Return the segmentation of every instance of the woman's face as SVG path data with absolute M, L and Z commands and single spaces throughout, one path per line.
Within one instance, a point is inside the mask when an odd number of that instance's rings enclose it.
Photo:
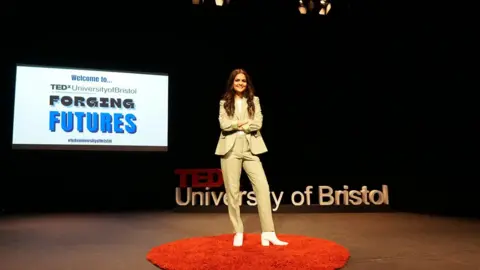
M 239 93 L 243 93 L 245 90 L 247 86 L 247 80 L 245 75 L 241 73 L 237 74 L 234 80 L 233 85 L 234 90 Z

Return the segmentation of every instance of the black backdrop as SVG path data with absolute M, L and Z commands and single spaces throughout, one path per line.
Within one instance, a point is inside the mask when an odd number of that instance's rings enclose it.
M 218 104 L 230 69 L 242 67 L 250 72 L 262 103 L 264 118 L 263 134 L 270 151 L 262 159 L 273 190 L 295 190 L 308 185 L 349 185 L 353 187 L 386 184 L 390 185 L 392 208 L 399 210 L 451 213 L 473 215 L 476 191 L 471 186 L 478 178 L 477 140 L 479 133 L 478 111 L 473 75 L 470 69 L 472 48 L 464 22 L 422 17 L 411 13 L 407 20 L 399 9 L 366 1 L 340 2 L 329 17 L 299 16 L 292 1 L 279 1 L 276 6 L 234 6 L 222 10 L 204 7 L 192 7 L 185 0 L 172 9 L 134 6 L 98 8 L 111 16 L 88 20 L 89 25 L 81 25 L 79 18 L 86 14 L 80 9 L 66 11 L 68 7 L 41 7 L 44 16 L 17 8 L 10 18 L 12 22 L 24 19 L 30 24 L 6 35 L 9 41 L 5 46 L 6 82 L 3 93 L 5 132 L 1 207 L 7 211 L 48 211 L 145 209 L 167 209 L 174 206 L 174 189 L 179 183 L 172 171 L 177 168 L 219 168 L 219 161 L 214 152 L 218 136 Z M 167 72 L 170 76 L 169 153 L 29 151 L 12 151 L 10 146 L 13 108 L 15 63 L 148 72 Z M 53 14 L 62 14 L 64 19 L 54 19 Z M 128 10 L 134 15 L 124 16 Z

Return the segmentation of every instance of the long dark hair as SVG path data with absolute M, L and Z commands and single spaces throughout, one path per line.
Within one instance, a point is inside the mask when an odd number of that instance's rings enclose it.
M 248 109 L 248 113 L 250 118 L 254 118 L 253 117 L 255 113 L 255 107 L 254 102 L 255 90 L 251 78 L 248 74 L 244 69 L 236 69 L 231 72 L 227 81 L 226 88 L 225 92 L 223 96 L 224 103 L 224 107 L 227 113 L 230 117 L 233 116 L 235 109 L 235 104 L 234 100 L 235 96 L 235 91 L 233 85 L 235 78 L 238 74 L 244 74 L 246 78 L 247 85 L 245 90 L 244 95 L 247 99 Z

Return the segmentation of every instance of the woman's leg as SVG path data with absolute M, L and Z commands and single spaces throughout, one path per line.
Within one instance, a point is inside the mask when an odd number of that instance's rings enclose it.
M 224 183 L 224 185 L 226 192 L 228 207 L 229 216 L 233 226 L 235 233 L 243 233 L 244 229 L 243 224 L 240 213 L 241 196 L 240 191 L 240 181 L 242 165 L 242 158 L 236 150 L 237 141 L 232 150 L 223 157 L 221 159 L 221 166 Z
M 279 240 L 276 236 L 272 214 L 270 191 L 268 182 L 261 162 L 258 156 L 253 156 L 249 150 L 243 153 L 243 166 L 251 182 L 257 200 L 257 204 L 262 230 L 261 241 L 262 245 L 267 246 L 271 243 L 274 245 L 286 245 L 289 243 Z
M 263 166 L 259 158 L 250 154 L 245 154 L 244 159 L 243 166 L 252 184 L 253 190 L 255 194 L 257 201 L 257 206 L 260 219 L 262 232 L 274 232 L 275 230 L 272 215 L 271 201 L 269 185 L 264 171 Z

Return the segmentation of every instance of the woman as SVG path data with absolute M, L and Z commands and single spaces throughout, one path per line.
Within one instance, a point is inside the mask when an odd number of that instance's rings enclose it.
M 287 245 L 288 243 L 279 240 L 275 233 L 272 215 L 269 185 L 261 162 L 258 155 L 268 151 L 260 133 L 263 121 L 263 117 L 259 100 L 254 94 L 254 89 L 250 77 L 244 69 L 237 69 L 232 71 L 227 82 L 226 91 L 220 103 L 219 119 L 221 131 L 215 154 L 221 156 L 221 167 L 228 200 L 228 210 L 230 219 L 236 233 L 233 242 L 233 246 L 243 246 L 243 225 L 240 215 L 241 194 L 240 189 L 240 178 L 243 165 L 252 185 L 257 200 L 262 232 L 261 237 L 262 245 L 267 246 L 271 243 L 275 245 Z

